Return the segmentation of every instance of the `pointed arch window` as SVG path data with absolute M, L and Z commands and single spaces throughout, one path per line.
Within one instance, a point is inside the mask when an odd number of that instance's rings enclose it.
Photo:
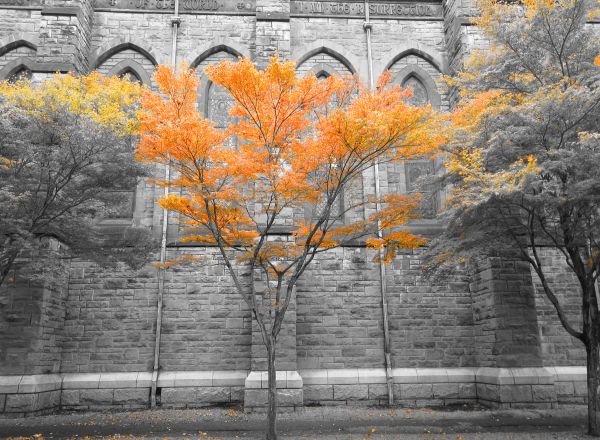
M 233 99 L 230 95 L 227 90 L 220 86 L 211 82 L 208 88 L 207 117 L 213 121 L 217 127 L 223 129 L 231 122 L 231 118 L 229 111 L 233 105 Z
M 32 71 L 28 68 L 24 66 L 22 66 L 12 73 L 10 75 L 8 78 L 8 82 L 12 84 L 13 84 L 19 81 L 26 80 L 31 80 L 32 76 Z
M 141 84 L 139 85 L 143 84 L 143 82 L 140 76 L 134 69 L 130 68 L 125 68 L 127 69 L 124 69 L 118 74 L 119 78 L 123 78 L 127 79 L 131 82 Z
M 344 191 L 342 190 L 331 207 L 331 218 L 335 218 L 337 222 L 344 222 Z M 324 199 L 311 208 L 310 217 L 314 219 L 319 217 L 323 212 L 326 206 L 326 200 Z M 332 74 L 326 70 L 322 69 L 314 73 L 318 80 L 325 80 L 331 76 Z M 329 111 L 337 108 L 337 97 L 334 97 L 331 103 L 327 105 Z
M 113 195 L 116 203 L 115 209 L 111 211 L 107 218 L 114 220 L 127 220 L 132 218 L 135 210 L 135 196 L 138 182 L 132 179 L 130 183 L 120 189 L 111 190 L 111 195 Z M 127 67 L 120 71 L 117 75 L 120 78 L 125 79 L 133 83 L 137 83 L 143 86 L 143 82 L 139 74 L 133 69 L 133 68 Z
M 414 76 L 415 75 L 411 75 L 405 79 L 402 84 L 402 88 L 408 88 L 412 89 L 412 96 L 409 100 L 410 103 L 415 106 L 422 106 L 430 102 L 429 95 L 427 89 L 421 80 Z

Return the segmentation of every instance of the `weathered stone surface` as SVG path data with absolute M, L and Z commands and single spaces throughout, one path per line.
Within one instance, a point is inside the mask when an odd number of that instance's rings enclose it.
M 62 390 L 61 395 L 61 405 L 64 406 L 78 406 L 80 403 L 80 390 Z
M 316 402 L 326 400 L 333 400 L 333 385 L 305 385 L 303 389 L 304 393 L 304 400 L 310 402 Z
M 478 399 L 483 399 L 481 400 L 496 402 L 500 402 L 500 396 L 499 385 L 482 384 L 478 383 L 476 385 Z
M 60 404 L 60 397 L 61 391 L 55 390 L 56 391 L 51 391 L 39 393 L 38 396 L 36 406 L 36 410 L 41 410 L 57 408 Z
M 283 407 L 296 406 L 301 406 L 303 403 L 303 393 L 302 389 L 278 389 L 277 394 L 278 404 Z M 246 389 L 244 396 L 244 407 L 248 408 L 259 407 L 264 407 L 268 402 L 268 390 L 264 389 Z
M 559 396 L 574 396 L 575 392 L 575 390 L 574 386 L 572 382 L 556 382 L 555 386 L 556 394 Z
M 500 397 L 500 401 L 504 403 L 531 402 L 533 401 L 532 390 L 532 385 L 500 385 L 499 388 Z
M 476 384 L 472 383 L 469 383 L 465 384 L 459 384 L 458 387 L 458 394 L 459 398 L 476 398 L 477 396 L 477 391 Z
M 388 399 L 388 389 L 387 384 L 369 384 L 368 389 L 368 400 L 379 400 Z
M 437 383 L 433 385 L 433 398 L 455 398 L 459 397 L 459 389 L 458 384 L 452 383 L 447 383 L 441 384 Z
M 149 396 L 150 394 L 149 389 L 127 388 L 123 388 L 121 389 L 114 389 L 114 396 L 113 401 L 115 404 L 132 405 L 149 405 Z
M 368 385 L 334 385 L 333 390 L 334 400 L 364 400 L 368 399 Z
M 556 392 L 554 385 L 532 385 L 532 397 L 534 402 L 556 402 L 557 399 Z
M 113 389 L 84 389 L 80 391 L 80 403 L 84 405 L 111 405 L 113 402 Z
M 37 394 L 10 394 L 6 396 L 5 412 L 30 412 L 36 410 Z
M 259 407 L 267 405 L 268 401 L 268 391 L 263 389 L 246 389 L 244 395 L 244 407 L 248 408 L 255 407 Z
M 290 406 L 303 406 L 303 390 L 294 388 L 295 389 L 281 389 L 277 390 L 277 394 L 278 404 L 283 407 Z
M 225 403 L 231 401 L 231 393 L 229 387 L 198 387 L 196 390 L 195 402 L 204 403 Z
M 196 390 L 193 388 L 163 388 L 161 391 L 161 403 L 165 405 L 177 404 L 181 404 L 186 405 L 190 403 L 194 403 L 196 400 Z
M 403 399 L 431 399 L 433 396 L 433 388 L 432 384 L 402 384 L 400 388 L 401 388 L 400 397 Z

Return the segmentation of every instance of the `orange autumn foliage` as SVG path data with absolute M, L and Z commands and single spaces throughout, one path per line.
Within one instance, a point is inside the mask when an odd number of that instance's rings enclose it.
M 183 189 L 181 194 L 173 194 L 159 201 L 162 208 L 180 213 L 180 220 L 189 234 L 184 240 L 215 244 L 240 251 L 241 261 L 253 255 L 254 261 L 282 260 L 293 261 L 309 249 L 324 249 L 336 246 L 348 239 L 372 233 L 378 219 L 386 230 L 392 231 L 412 218 L 417 205 L 415 196 L 390 197 L 381 213 L 362 220 L 342 225 L 334 217 L 332 205 L 342 197 L 342 190 L 361 177 L 361 173 L 371 167 L 374 160 L 385 162 L 433 155 L 443 140 L 438 129 L 432 126 L 433 114 L 430 107 L 413 107 L 406 101 L 411 92 L 388 84 L 389 75 L 384 75 L 374 92 L 368 90 L 355 78 L 330 77 L 325 80 L 297 76 L 294 62 L 281 62 L 274 57 L 264 71 L 258 70 L 249 59 L 241 59 L 235 63 L 227 61 L 206 69 L 208 78 L 228 91 L 235 100 L 230 112 L 233 121 L 222 131 L 196 109 L 198 81 L 194 70 L 183 67 L 178 74 L 168 67 L 159 66 L 155 77 L 160 92 L 144 91 L 140 120 L 141 139 L 137 151 L 138 159 L 148 162 L 170 163 L 176 176 L 169 182 L 158 180 L 159 184 Z M 295 241 L 280 245 L 266 244 L 264 237 L 268 230 L 295 211 L 325 201 L 325 213 L 310 219 L 293 217 Z M 404 230 L 391 233 L 384 243 L 394 248 L 420 246 L 424 242 Z M 365 203 L 361 199 L 346 211 Z M 376 248 L 383 243 L 368 241 Z

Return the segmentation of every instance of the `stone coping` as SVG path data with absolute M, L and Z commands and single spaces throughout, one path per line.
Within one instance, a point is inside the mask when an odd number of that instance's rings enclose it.
M 556 382 L 577 382 L 586 380 L 586 366 L 558 366 L 554 367 L 510 368 L 475 367 L 459 368 L 393 368 L 393 383 L 400 384 L 454 383 L 477 383 L 495 385 L 552 384 Z M 106 372 L 104 373 L 77 373 L 0 376 L 0 394 L 14 394 L 37 393 L 65 389 L 147 388 L 151 386 L 152 372 Z M 342 385 L 365 384 L 386 384 L 385 368 L 350 368 L 346 369 L 310 369 L 297 371 L 277 371 L 277 388 L 301 388 L 305 385 Z M 158 373 L 157 387 L 242 386 L 251 389 L 263 389 L 267 387 L 267 373 L 263 371 L 232 370 L 228 371 L 167 371 Z
M 555 382 L 576 381 L 586 381 L 586 367 L 576 367 L 548 367 L 514 368 L 471 367 L 459 368 L 392 368 L 393 382 L 399 384 L 455 383 L 480 383 L 498 385 L 543 384 L 551 384 Z M 299 370 L 305 385 L 380 384 L 386 383 L 386 374 L 384 368 L 353 368 L 349 369 L 321 369 Z
M 300 374 L 296 371 L 276 371 L 276 388 L 287 389 L 299 389 L 303 387 L 303 380 Z M 268 389 L 268 373 L 265 371 L 251 371 L 245 380 L 245 389 Z

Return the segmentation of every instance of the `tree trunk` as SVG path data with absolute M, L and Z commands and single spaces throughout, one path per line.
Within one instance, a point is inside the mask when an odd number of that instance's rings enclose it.
M 269 440 L 276 440 L 277 438 L 276 426 L 277 406 L 276 381 L 275 358 L 276 343 L 274 337 L 267 346 L 268 366 L 268 427 L 266 439 Z
M 598 425 L 597 415 L 598 407 L 598 393 L 599 379 L 598 374 L 600 366 L 600 348 L 595 337 L 591 337 L 586 345 L 587 363 L 587 377 L 588 399 L 588 434 L 596 437 L 600 436 L 600 431 Z

